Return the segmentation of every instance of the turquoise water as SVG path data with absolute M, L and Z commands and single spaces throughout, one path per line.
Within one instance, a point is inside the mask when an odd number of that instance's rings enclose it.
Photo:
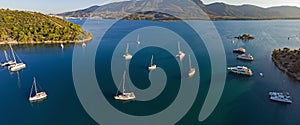
M 294 37 L 290 40 L 286 39 L 290 36 L 300 35 L 300 21 L 289 21 L 275 20 L 273 21 L 215 21 L 214 23 L 223 41 L 228 66 L 243 65 L 250 67 L 254 72 L 254 76 L 250 77 L 239 76 L 229 73 L 227 76 L 225 88 L 221 99 L 218 105 L 210 117 L 203 122 L 198 122 L 198 117 L 202 104 L 205 91 L 201 92 L 190 110 L 177 124 L 182 125 L 207 124 L 214 125 L 218 124 L 222 125 L 241 124 L 247 125 L 258 124 L 270 124 L 291 125 L 300 124 L 299 116 L 300 108 L 300 83 L 295 81 L 276 68 L 271 59 L 271 53 L 273 49 L 287 47 L 294 49 L 300 48 L 300 39 Z M 73 82 L 72 73 L 72 59 L 74 46 L 80 48 L 85 55 L 90 55 L 89 48 L 95 46 L 99 39 L 98 33 L 103 31 L 105 25 L 111 24 L 113 20 L 92 20 L 91 23 L 84 25 L 85 29 L 95 35 L 94 39 L 89 43 L 85 49 L 78 45 L 68 45 L 62 50 L 59 44 L 55 45 L 25 45 L 13 46 L 19 57 L 27 64 L 27 68 L 17 73 L 9 73 L 7 69 L 0 69 L 0 109 L 1 113 L 0 118 L 0 124 L 14 125 L 19 124 L 25 125 L 42 124 L 71 124 L 78 125 L 97 124 L 86 112 L 77 97 Z M 129 73 L 136 76 L 130 75 L 131 82 L 145 84 L 134 84 L 138 89 L 145 89 L 150 86 L 150 82 L 147 78 L 148 76 L 147 65 L 150 60 L 151 55 L 154 54 L 158 65 L 163 68 L 168 79 L 167 86 L 168 90 L 164 90 L 159 97 L 146 103 L 138 102 L 122 103 L 114 101 L 111 97 L 117 92 L 114 84 L 108 84 L 111 79 L 104 79 L 105 84 L 101 83 L 99 84 L 103 90 L 107 100 L 115 107 L 124 112 L 136 115 L 147 115 L 156 113 L 167 107 L 173 100 L 180 85 L 180 78 L 185 78 L 178 73 L 180 66 L 184 66 L 188 63 L 186 58 L 181 64 L 175 63 L 175 59 L 172 52 L 176 53 L 177 49 L 176 45 L 178 40 L 182 41 L 182 50 L 188 53 L 193 53 L 183 41 L 188 41 L 195 53 L 195 58 L 193 58 L 193 64 L 197 63 L 194 59 L 198 59 L 201 75 L 202 85 L 200 90 L 207 89 L 210 69 L 210 61 L 205 47 L 195 38 L 193 33 L 183 27 L 181 22 L 171 22 L 167 23 L 146 21 L 124 21 L 106 34 L 98 49 L 95 63 L 103 66 L 95 66 L 97 78 L 103 80 L 104 76 L 111 67 L 106 67 L 111 59 L 116 62 L 116 67 L 123 70 L 115 77 L 120 80 L 126 64 L 129 68 Z M 164 31 L 164 29 L 145 29 L 140 35 L 142 41 L 147 42 L 153 42 L 158 39 L 164 41 L 163 47 L 171 47 L 171 53 L 160 48 L 152 47 L 147 47 L 140 51 L 139 47 L 135 46 L 136 32 L 131 32 L 134 28 L 140 26 L 159 26 L 173 29 L 185 39 L 182 39 L 166 30 L 165 35 L 158 36 L 154 31 Z M 32 104 L 28 102 L 28 98 L 33 79 L 31 78 L 35 76 L 39 85 L 47 92 L 48 96 L 47 100 L 37 103 Z M 271 102 L 268 98 L 268 91 L 276 90 L 288 90 L 293 97 L 294 104 L 288 105 Z M 231 50 L 236 47 L 243 47 L 255 57 L 255 61 L 251 62 L 237 60 Z M 235 40 L 234 46 L 231 41 L 231 36 L 242 33 L 249 33 L 257 38 L 251 41 L 239 41 Z M 135 54 L 131 63 L 127 64 L 122 60 L 122 55 L 125 50 L 125 43 L 130 43 L 130 52 Z M 120 55 L 120 58 L 113 58 L 109 53 L 113 51 L 115 55 Z M 69 20 L 82 25 L 84 20 Z M 260 72 L 264 73 L 264 78 L 257 75 Z M 114 50 L 110 49 L 116 45 L 119 46 Z M 111 41 L 121 41 L 120 44 Z M 286 81 L 284 85 L 280 82 Z M 159 75 L 155 78 L 159 80 Z M 116 84 L 120 84 L 118 80 Z M 216 36 L 211 36 L 212 39 Z

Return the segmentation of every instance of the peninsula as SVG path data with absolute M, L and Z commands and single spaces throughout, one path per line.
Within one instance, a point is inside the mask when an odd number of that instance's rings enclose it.
M 67 21 L 62 19 L 55 16 L 46 15 L 36 12 L 21 11 L 15 10 L 4 9 L 0 9 L 0 45 L 3 44 L 40 44 L 63 43 L 69 43 L 82 42 L 86 42 L 92 39 L 92 35 L 82 29 L 82 27 L 76 24 Z
M 291 76 L 297 80 L 300 81 L 300 49 L 296 50 L 291 50 L 288 48 L 284 48 L 283 50 L 279 49 L 274 49 L 272 56 L 272 60 L 273 60 L 277 67 L 285 72 L 290 76 Z

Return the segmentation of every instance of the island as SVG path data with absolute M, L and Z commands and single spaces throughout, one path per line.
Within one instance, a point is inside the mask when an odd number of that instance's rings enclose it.
M 247 40 L 251 40 L 256 39 L 254 37 L 249 34 L 242 34 L 244 35 L 240 35 L 235 37 L 236 39 Z
M 298 81 L 300 81 L 300 49 L 296 50 L 291 50 L 288 48 L 284 48 L 283 50 L 279 49 L 274 49 L 272 55 L 272 59 L 276 66 L 280 69 L 285 72 L 290 76 L 291 76 L 297 80 Z
M 62 43 L 66 43 L 85 42 L 89 41 L 93 38 L 91 34 L 83 30 L 81 26 L 78 25 L 52 15 L 46 15 L 36 12 L 23 11 L 4 9 L 0 9 L 0 45 L 7 44 L 43 44 Z

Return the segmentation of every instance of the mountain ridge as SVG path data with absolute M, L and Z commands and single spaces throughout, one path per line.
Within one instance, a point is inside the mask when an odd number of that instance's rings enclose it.
M 214 3 L 210 4 L 205 4 L 200 0 L 141 0 L 139 1 L 135 0 L 130 1 L 115 2 L 99 6 L 95 5 L 85 9 L 68 12 L 58 14 L 59 16 L 70 17 L 87 17 L 104 18 L 108 18 L 117 19 L 124 18 L 124 16 L 128 16 L 137 12 L 154 11 L 162 12 L 183 19 L 199 19 L 208 15 L 212 19 L 300 19 L 300 8 L 295 6 L 277 6 L 265 8 L 253 5 L 248 4 L 240 5 L 230 5 L 225 3 L 219 2 Z

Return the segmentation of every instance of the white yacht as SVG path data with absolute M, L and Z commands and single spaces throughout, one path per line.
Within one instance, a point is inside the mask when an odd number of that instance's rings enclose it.
M 293 103 L 292 100 L 291 95 L 290 97 L 289 93 L 285 92 L 269 92 L 270 100 L 275 101 L 286 103 L 291 103 L 289 104 Z
M 178 42 L 178 54 L 176 55 L 177 59 L 178 57 L 180 61 L 185 57 L 185 53 L 181 51 L 180 44 L 180 42 Z
M 127 42 L 126 50 L 125 54 L 123 56 L 125 59 L 127 61 L 132 59 L 132 55 L 128 53 L 129 46 Z
M 254 57 L 250 54 L 240 54 L 242 55 L 238 55 L 237 58 L 238 59 L 250 61 L 253 61 L 254 59 Z
M 122 87 L 122 93 L 118 95 L 118 94 L 115 96 L 113 97 L 117 100 L 123 100 L 121 101 L 134 100 L 136 98 L 134 93 L 132 92 L 127 93 L 129 92 L 127 92 L 126 94 L 125 89 L 126 72 L 125 70 L 123 74 Z
M 191 58 L 189 54 L 189 70 L 188 75 L 189 77 L 193 77 L 195 74 L 195 68 L 193 68 L 191 62 Z
M 13 72 L 19 71 L 20 70 L 26 68 L 26 64 L 22 62 L 18 63 L 16 62 L 16 58 L 13 50 L 11 46 L 12 45 L 9 45 L 13 56 L 14 62 L 14 64 L 8 66 L 8 69 Z
M 232 50 L 234 51 L 232 52 L 237 53 L 246 53 L 246 49 L 242 48 L 237 48 Z
M 235 67 L 228 67 L 228 71 L 229 70 L 234 73 L 244 75 L 252 76 L 253 74 L 252 70 L 244 66 L 239 66 Z
M 153 54 L 152 56 L 150 66 L 147 68 L 150 70 L 155 70 L 157 66 L 154 64 L 153 63 Z
M 6 60 L 7 61 L 3 62 L 0 63 L 2 67 L 9 66 L 15 64 L 15 62 L 9 58 L 7 53 L 4 49 L 4 55 Z
M 34 80 L 31 90 L 29 97 L 29 101 L 32 102 L 41 101 L 47 98 L 47 96 L 46 92 L 42 91 L 39 92 L 37 88 L 36 80 L 34 76 Z M 32 94 L 33 88 L 34 90 L 35 95 L 33 97 Z

